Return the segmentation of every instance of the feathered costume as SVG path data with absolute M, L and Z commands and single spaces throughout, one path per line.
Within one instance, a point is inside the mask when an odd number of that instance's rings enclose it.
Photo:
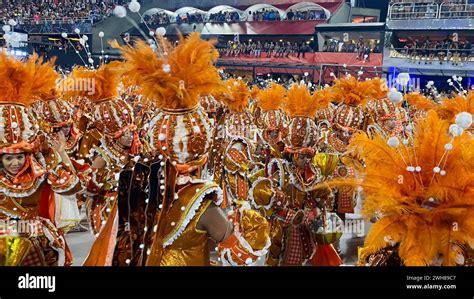
M 405 266 L 421 266 L 438 265 L 451 266 L 463 263 L 465 250 L 474 246 L 474 174 L 472 170 L 474 166 L 474 140 L 466 133 L 457 137 L 449 136 L 449 123 L 441 120 L 433 110 L 427 114 L 427 118 L 418 122 L 412 141 L 408 146 L 400 144 L 396 147 L 391 147 L 384 138 L 377 136 L 370 140 L 365 134 L 358 134 L 354 139 L 351 147 L 362 159 L 366 165 L 363 179 L 360 184 L 363 188 L 366 195 L 363 212 L 367 219 L 375 217 L 379 219 L 372 227 L 365 241 L 365 245 L 360 259 L 361 263 L 377 264 L 382 260 L 397 260 L 397 254 Z M 393 257 L 380 258 L 389 251 Z
M 43 135 L 39 134 L 40 127 L 28 108 L 34 102 L 40 99 L 49 98 L 55 87 L 57 76 L 54 70 L 52 61 L 46 63 L 34 53 L 25 63 L 7 56 L 2 52 L 0 56 L 0 115 L 0 154 L 23 154 L 25 161 L 18 173 L 11 173 L 5 168 L 0 171 L 0 219 L 5 220 L 16 219 L 20 221 L 32 221 L 35 231 L 25 232 L 21 230 L 17 233 L 8 228 L 0 233 L 1 242 L 6 246 L 0 246 L 5 250 L 14 250 L 14 252 L 0 252 L 0 260 L 17 265 L 37 266 L 70 265 L 72 261 L 72 256 L 61 233 L 57 231 L 55 224 L 55 194 L 68 195 L 76 193 L 80 187 L 79 180 L 70 167 L 63 163 L 58 152 L 46 145 Z M 5 260 L 5 254 L 15 257 L 10 261 Z M 8 247 L 16 243 L 20 246 Z
M 219 74 L 213 65 L 218 55 L 211 42 L 201 40 L 199 34 L 193 33 L 185 40 L 181 35 L 179 45 L 172 50 L 167 44 L 159 45 L 166 48 L 162 55 L 157 54 L 146 43 L 138 42 L 135 47 L 127 46 L 120 48 L 126 61 L 123 68 L 125 74 L 137 83 L 144 98 L 154 102 L 161 111 L 149 122 L 148 141 L 154 152 L 150 156 L 140 160 L 128 179 L 121 180 L 127 176 L 127 172 L 122 172 L 119 189 L 125 192 L 119 196 L 119 202 L 123 201 L 124 207 L 131 203 L 134 210 L 120 209 L 118 238 L 113 261 L 117 265 L 184 266 L 189 265 L 202 266 L 210 264 L 207 233 L 196 228 L 200 218 L 211 204 L 220 204 L 222 197 L 222 190 L 214 183 L 200 180 L 200 171 L 206 160 L 213 132 L 213 128 L 206 114 L 199 105 L 200 95 L 208 94 L 221 86 Z M 261 243 L 257 240 L 265 240 L 265 228 L 255 221 L 250 227 L 241 227 L 240 233 L 220 246 L 226 260 L 244 264 L 250 259 L 253 264 L 258 257 L 266 252 L 256 247 L 254 251 L 242 246 L 241 238 L 249 237 L 257 247 Z M 110 226 L 99 238 L 102 244 L 94 248 L 91 254 L 97 262 L 110 262 L 106 256 L 110 249 L 110 241 L 114 232 Z M 242 209 L 241 219 L 250 219 L 252 210 Z M 127 219 L 132 214 L 129 232 L 125 232 Z M 242 261 L 237 253 L 244 252 L 247 257 Z M 146 205 L 146 213 L 138 210 Z M 139 238 L 128 238 L 129 233 Z M 142 205 L 142 198 L 149 199 Z

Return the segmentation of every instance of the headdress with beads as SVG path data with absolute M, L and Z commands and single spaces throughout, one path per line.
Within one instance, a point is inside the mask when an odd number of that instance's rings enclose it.
M 32 114 L 28 107 L 34 102 L 40 99 L 49 97 L 54 89 L 58 77 L 53 67 L 54 61 L 45 62 L 35 54 L 30 57 L 26 62 L 22 62 L 6 55 L 3 51 L 0 55 L 0 79 L 2 83 L 0 85 L 0 153 L 8 153 L 29 152 L 33 151 L 37 148 L 35 141 L 38 136 L 39 126 L 37 120 Z

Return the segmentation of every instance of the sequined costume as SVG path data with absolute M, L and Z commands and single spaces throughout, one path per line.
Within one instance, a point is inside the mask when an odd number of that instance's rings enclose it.
M 0 172 L 0 219 L 4 225 L 0 232 L 1 245 L 0 259 L 9 265 L 39 266 L 72 265 L 72 256 L 63 236 L 63 232 L 59 231 L 56 226 L 55 194 L 68 195 L 76 193 L 80 188 L 79 180 L 72 168 L 63 161 L 60 154 L 48 145 L 43 135 L 39 133 L 40 126 L 28 106 L 36 99 L 40 99 L 51 96 L 57 77 L 51 62 L 45 63 L 35 55 L 31 57 L 25 62 L 21 62 L 0 53 L 0 63 L 2 83 L 0 90 L 0 155 L 24 155 L 24 163 L 16 174 L 12 174 L 4 167 Z M 7 260 L 14 257 L 14 262 Z
M 199 34 L 193 33 L 186 40 L 182 39 L 176 48 L 167 50 L 166 60 L 146 44 L 139 42 L 135 48 L 127 46 L 121 48 L 125 60 L 125 73 L 140 86 L 140 90 L 147 99 L 153 100 L 159 110 L 156 116 L 149 122 L 147 137 L 151 149 L 150 158 L 144 156 L 136 163 L 141 167 L 131 172 L 131 188 L 144 177 L 141 173 L 152 173 L 145 178 L 143 196 L 139 194 L 139 200 L 143 202 L 130 210 L 124 207 L 131 198 L 129 192 L 119 193 L 118 232 L 107 222 L 88 258 L 87 265 L 177 266 L 193 265 L 198 266 L 210 265 L 208 242 L 209 232 L 199 227 L 200 220 L 208 211 L 222 202 L 222 191 L 214 182 L 200 180 L 202 168 L 206 161 L 213 131 L 213 127 L 206 114 L 198 104 L 200 94 L 211 90 L 218 87 L 220 82 L 217 71 L 210 62 L 217 58 L 217 53 L 213 48 L 212 43 L 201 40 Z M 137 217 L 145 217 L 149 223 L 145 223 L 146 229 L 138 226 Z M 140 209 L 145 206 L 153 216 L 139 215 Z M 239 244 L 223 244 L 224 248 L 237 248 Z M 227 241 L 233 228 L 223 234 Z M 163 66 L 166 61 L 170 66 L 167 72 Z M 144 57 L 153 58 L 153 63 L 148 62 Z M 233 226 L 224 218 L 227 228 Z M 127 175 L 124 171 L 120 176 L 125 179 Z M 256 237 L 265 239 L 265 235 L 260 234 Z M 124 190 L 123 185 L 119 183 L 119 190 Z M 195 76 L 183 75 L 192 72 Z M 200 57 L 196 61 L 190 57 Z M 178 84 L 167 84 L 174 81 Z M 188 60 L 181 59 L 190 56 Z M 117 243 L 112 242 L 116 237 Z

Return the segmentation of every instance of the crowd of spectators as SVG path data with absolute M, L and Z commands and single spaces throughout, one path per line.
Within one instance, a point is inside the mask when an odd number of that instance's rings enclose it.
M 455 66 L 463 65 L 465 62 L 469 61 L 474 54 L 472 43 L 468 40 L 453 40 L 452 38 L 448 37 L 443 40 L 433 40 L 428 37 L 421 39 L 408 40 L 403 48 L 399 49 L 401 54 L 409 58 L 412 63 L 425 64 L 433 64 L 434 61 L 438 61 L 439 64 L 450 63 Z
M 450 18 L 468 18 L 474 16 L 474 0 L 420 0 L 416 1 L 410 0 L 392 0 L 390 4 L 394 5 L 391 8 L 391 19 L 428 19 L 439 18 L 443 19 Z
M 164 12 L 157 13 L 153 15 L 144 17 L 145 22 L 150 26 L 165 25 L 172 23 L 198 23 L 202 22 L 225 23 L 237 22 L 245 20 L 250 21 L 291 21 L 314 20 L 322 20 L 326 19 L 326 14 L 324 10 L 294 11 L 290 9 L 287 14 L 282 16 L 278 10 L 265 8 L 255 11 L 250 11 L 247 16 L 242 17 L 237 11 L 230 11 L 228 10 L 210 14 L 208 18 L 203 14 L 198 12 L 191 14 L 179 15 L 173 16 Z
M 370 42 L 366 42 L 363 38 L 359 38 L 357 42 L 352 41 L 342 43 L 336 40 L 331 40 L 325 41 L 324 46 L 323 44 L 322 52 L 332 52 L 353 53 L 357 53 L 357 59 L 369 61 L 371 53 L 382 53 L 383 49 L 382 45 L 379 40 L 374 44 Z
M 280 15 L 279 11 L 272 9 L 262 9 L 249 13 L 249 20 L 254 21 L 281 21 L 282 19 L 281 15 Z
M 221 12 L 210 14 L 209 19 L 210 22 L 221 23 L 225 23 L 236 22 L 240 21 L 240 16 L 238 12 L 234 11 L 226 11 L 222 12 L 221 10 Z
M 145 15 L 144 17 L 144 21 L 150 26 L 166 25 L 171 23 L 171 21 L 172 17 L 169 14 L 165 13 L 155 13 L 157 14 L 149 15 Z
M 290 9 L 287 13 L 287 15 L 286 19 L 289 20 L 322 20 L 326 19 L 326 15 L 325 11 L 321 10 L 317 10 L 299 11 L 294 12 L 294 11 Z
M 222 57 L 237 57 L 239 56 L 261 58 L 261 57 L 270 58 L 286 58 L 292 56 L 299 58 L 305 58 L 305 54 L 313 51 L 307 42 L 303 42 L 277 41 L 258 41 L 238 42 L 230 41 L 224 46 L 218 48 Z
M 11 19 L 15 20 L 18 24 L 42 24 L 50 22 L 59 23 L 73 23 L 81 21 L 87 21 L 95 23 L 112 14 L 115 5 L 122 4 L 126 1 L 124 0 L 35 0 L 27 1 L 23 0 L 5 0 L 0 2 L 0 18 L 5 25 Z
M 205 17 L 206 16 L 200 13 L 195 13 L 189 14 L 191 13 L 185 13 L 187 14 L 179 15 L 181 14 L 176 15 L 175 20 L 177 24 L 188 23 L 186 24 L 196 23 L 200 23 L 204 22 Z

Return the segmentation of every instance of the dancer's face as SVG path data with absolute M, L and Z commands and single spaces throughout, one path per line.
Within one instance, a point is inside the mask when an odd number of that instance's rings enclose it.
M 21 169 L 25 163 L 26 157 L 24 153 L 19 153 L 21 154 L 6 154 L 2 155 L 1 160 L 2 163 L 5 170 L 5 171 L 11 175 L 16 175 Z
M 304 168 L 310 163 L 312 158 L 310 155 L 306 154 L 296 154 L 293 159 L 296 166 L 301 167 L 299 168 Z
M 131 131 L 129 130 L 127 130 L 118 140 L 118 141 L 122 146 L 126 148 L 131 147 L 133 139 L 133 135 Z
M 66 127 L 61 128 L 61 130 L 66 138 L 67 137 L 70 135 L 71 131 L 71 130 L 70 126 L 66 126 Z

